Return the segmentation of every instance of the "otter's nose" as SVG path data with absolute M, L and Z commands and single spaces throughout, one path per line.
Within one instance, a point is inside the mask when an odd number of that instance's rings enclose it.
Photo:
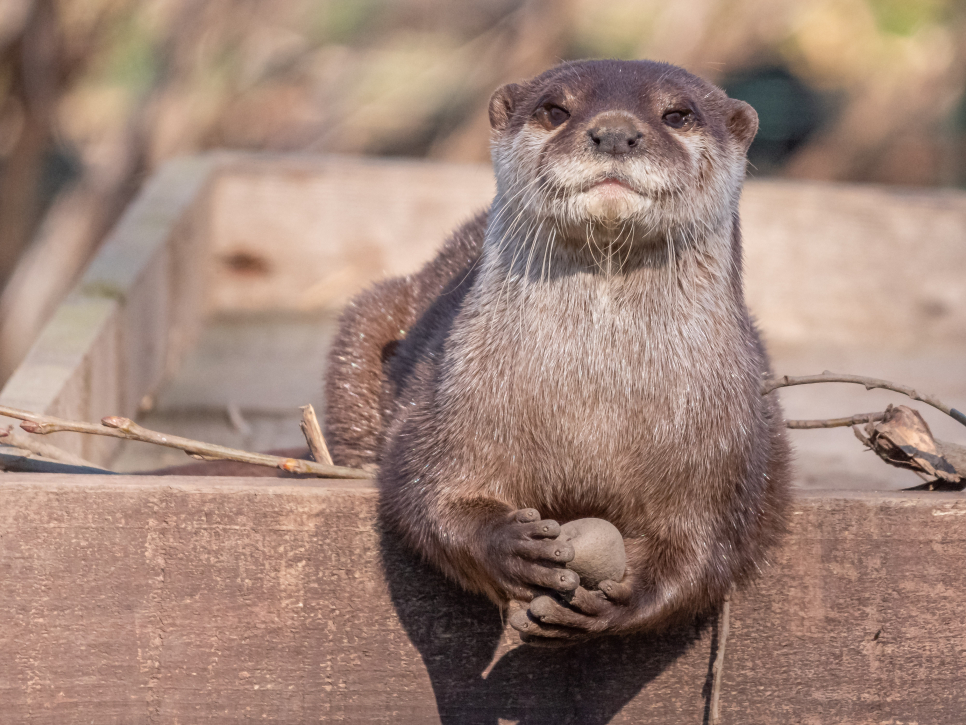
M 598 151 L 616 156 L 626 155 L 637 148 L 643 135 L 629 118 L 623 115 L 611 114 L 604 114 L 595 118 L 591 123 L 588 135 Z

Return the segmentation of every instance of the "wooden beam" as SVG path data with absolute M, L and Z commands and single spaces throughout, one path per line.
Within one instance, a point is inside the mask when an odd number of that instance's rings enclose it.
M 3 474 L 0 478 L 0 689 L 5 721 L 46 723 L 121 722 L 337 721 L 355 723 L 573 722 L 590 723 L 699 723 L 704 718 L 709 667 L 717 646 L 714 622 L 654 637 L 603 640 L 567 651 L 520 648 L 490 603 L 461 592 L 399 547 L 375 522 L 376 491 L 366 482 Z M 963 546 L 966 536 L 966 496 L 957 494 L 799 495 L 788 538 L 758 583 L 734 599 L 720 705 L 725 723 L 896 722 L 962 723 L 966 718 L 966 693 L 959 680 L 966 669 Z
M 210 290 L 214 310 L 225 312 L 264 310 L 338 310 L 349 298 L 376 279 L 414 272 L 433 257 L 448 235 L 459 225 L 490 205 L 496 188 L 490 165 L 429 162 L 412 159 L 383 159 L 331 156 L 318 157 L 221 153 L 218 157 L 220 172 L 211 195 L 211 243 L 215 261 Z

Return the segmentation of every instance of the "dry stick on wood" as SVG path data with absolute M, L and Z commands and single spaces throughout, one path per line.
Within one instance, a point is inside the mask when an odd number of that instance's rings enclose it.
M 20 427 L 31 433 L 44 434 L 60 431 L 71 431 L 147 442 L 183 450 L 190 456 L 206 460 L 230 460 L 278 468 L 290 472 L 324 477 L 369 478 L 369 474 L 363 470 L 333 465 L 313 407 L 309 405 L 301 408 L 303 415 L 300 425 L 316 462 L 312 462 L 238 450 L 148 430 L 126 418 L 114 416 L 103 419 L 102 425 L 64 420 L 0 405 L 0 414 L 25 421 Z M 786 376 L 764 382 L 761 392 L 764 396 L 779 388 L 805 384 L 838 382 L 860 384 L 869 389 L 878 388 L 890 390 L 931 405 L 966 425 L 966 415 L 929 395 L 921 395 L 911 388 L 884 380 L 852 375 L 839 375 L 826 371 L 819 375 L 796 377 Z M 882 419 L 882 413 L 869 413 L 843 418 L 819 420 L 793 420 L 785 422 L 788 428 L 807 429 L 853 426 Z M 49 444 L 30 443 L 18 436 L 17 443 L 41 455 L 75 465 L 92 466 L 89 462 Z
M 850 427 L 865 423 L 881 421 L 885 416 L 884 412 L 874 412 L 876 413 L 859 414 L 848 417 L 829 419 L 807 420 L 786 420 L 786 427 L 793 429 L 811 429 L 845 427 Z
M 884 380 L 855 375 L 835 374 L 825 370 L 821 375 L 795 377 L 785 376 L 762 383 L 761 394 L 766 395 L 779 388 L 797 385 L 835 382 L 860 384 L 869 389 L 884 389 L 900 393 L 938 409 L 966 426 L 966 416 L 962 412 L 947 405 L 934 396 L 921 394 L 912 388 Z M 922 471 L 910 463 L 916 457 L 905 457 L 893 458 L 890 452 L 895 446 L 885 450 L 872 439 L 863 435 L 857 426 L 863 423 L 877 423 L 887 419 L 892 405 L 885 412 L 864 414 L 843 418 L 820 420 L 786 420 L 786 427 L 794 429 L 805 429 L 843 427 L 852 427 L 857 437 L 870 449 L 876 452 L 886 463 L 902 468 L 910 468 L 923 479 Z M 950 474 L 954 473 L 958 478 L 950 479 L 946 484 L 966 479 L 966 447 L 932 438 L 926 426 L 926 434 L 937 450 L 930 449 L 928 453 L 937 454 L 942 460 L 942 465 L 951 467 Z M 924 479 L 930 486 L 937 482 L 931 479 Z M 937 475 L 937 480 L 944 477 L 930 470 L 930 475 Z
M 84 422 L 76 422 L 8 407 L 0 405 L 0 415 L 22 420 L 21 427 L 28 432 L 42 435 L 55 432 L 70 431 L 146 442 L 182 450 L 189 454 L 207 459 L 230 460 L 277 468 L 290 473 L 314 475 L 319 477 L 359 479 L 371 478 L 370 474 L 359 469 L 323 464 L 316 462 L 248 452 L 148 430 L 127 418 L 116 416 L 104 417 L 101 425 Z
M 934 396 L 919 394 L 915 389 L 897 384 L 886 380 L 854 375 L 832 373 L 827 370 L 820 375 L 803 376 L 799 377 L 785 376 L 764 382 L 761 388 L 761 394 L 766 395 L 779 388 L 800 385 L 816 383 L 830 383 L 834 382 L 860 384 L 868 389 L 884 389 L 899 393 L 936 408 L 966 426 L 966 414 L 943 403 Z
M 957 455 L 961 447 L 935 439 L 928 425 L 917 410 L 905 405 L 895 406 L 889 405 L 881 423 L 867 425 L 864 432 L 857 426 L 852 429 L 857 438 L 868 448 L 873 451 L 886 463 L 900 468 L 912 470 L 918 475 L 925 474 L 931 478 L 924 479 L 932 491 L 939 486 L 944 490 L 961 490 L 966 483 L 966 466 L 961 456 Z
M 333 461 L 329 452 L 313 406 L 309 404 L 300 408 L 302 412 L 302 419 L 300 423 L 300 427 L 305 437 L 311 453 L 316 461 L 328 465 L 333 465 Z
M 726 596 L 719 618 L 719 628 L 718 647 L 714 663 L 712 667 L 713 673 L 709 720 L 709 725 L 720 725 L 720 697 L 723 674 L 725 653 L 730 625 L 730 601 L 732 592 Z

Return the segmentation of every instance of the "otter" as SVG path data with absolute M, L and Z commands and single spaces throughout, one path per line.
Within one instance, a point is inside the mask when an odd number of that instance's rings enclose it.
M 789 484 L 789 452 L 778 402 L 758 393 L 771 364 L 744 302 L 739 204 L 749 146 L 758 129 L 752 107 L 678 67 L 659 62 L 602 60 L 564 63 L 526 82 L 498 88 L 488 104 L 497 192 L 490 208 L 460 227 L 419 273 L 378 283 L 347 305 L 328 361 L 326 435 L 335 463 L 377 470 L 381 518 L 412 549 L 467 590 L 484 594 L 500 606 L 522 603 L 509 621 L 527 643 L 569 643 L 601 635 L 655 630 L 714 610 L 733 588 L 756 573 L 783 531 Z M 566 564 L 575 554 L 560 534 L 562 523 L 593 516 L 613 523 L 623 536 L 627 565 L 623 579 L 586 590 Z

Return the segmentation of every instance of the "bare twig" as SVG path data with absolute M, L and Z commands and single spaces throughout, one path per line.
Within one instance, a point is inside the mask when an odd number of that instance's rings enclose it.
M 720 725 L 720 697 L 723 674 L 725 654 L 730 625 L 730 606 L 731 592 L 726 597 L 719 618 L 719 629 L 718 646 L 715 660 L 712 667 L 713 677 L 711 696 L 709 721 L 710 725 Z
M 94 468 L 100 468 L 80 456 L 75 455 L 52 444 L 27 434 L 9 426 L 5 430 L 0 428 L 0 439 L 5 443 L 25 450 L 48 459 L 69 465 Z
M 116 416 L 110 416 L 103 419 L 101 424 L 71 421 L 21 410 L 0 405 L 0 415 L 22 420 L 21 428 L 28 432 L 43 435 L 54 432 L 69 431 L 140 441 L 183 450 L 190 455 L 200 456 L 206 459 L 230 460 L 277 468 L 292 473 L 313 475 L 321 477 L 361 479 L 370 478 L 370 474 L 359 469 L 324 464 L 316 462 L 248 452 L 148 430 L 127 418 Z
M 874 413 L 859 414 L 848 417 L 829 419 L 807 420 L 786 420 L 786 427 L 792 429 L 815 429 L 824 428 L 847 427 L 882 420 L 884 416 L 884 412 L 878 412 Z
M 945 413 L 962 424 L 966 427 L 966 414 L 943 403 L 934 396 L 917 393 L 915 389 L 885 380 L 861 376 L 844 374 L 835 374 L 825 370 L 822 374 L 796 377 L 788 376 L 770 380 L 763 383 L 761 390 L 762 395 L 766 395 L 779 388 L 800 385 L 816 383 L 850 383 L 863 385 L 867 390 L 874 389 L 885 389 L 905 395 L 913 399 L 927 404 Z
M 316 461 L 328 465 L 333 465 L 333 461 L 329 452 L 320 426 L 313 406 L 309 404 L 300 408 L 302 412 L 302 419 L 300 423 L 300 427 L 305 437 L 311 453 Z

